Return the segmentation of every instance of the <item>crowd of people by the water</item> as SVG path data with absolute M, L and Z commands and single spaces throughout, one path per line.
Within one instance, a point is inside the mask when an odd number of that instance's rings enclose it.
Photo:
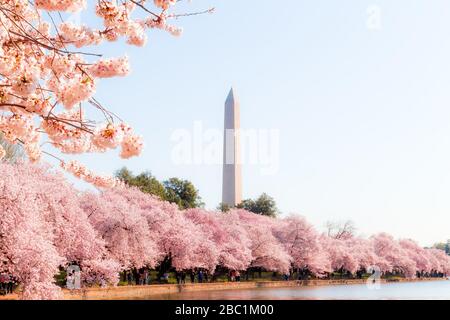
M 128 285 L 134 285 L 132 284 L 139 285 L 149 285 L 151 282 L 151 278 L 149 270 L 142 268 L 144 269 L 137 270 L 133 270 L 126 272 L 124 272 L 124 277 Z
M 275 218 L 258 215 L 243 209 L 232 209 L 225 213 L 201 208 L 182 210 L 175 204 L 166 202 L 137 189 L 124 186 L 95 193 L 78 191 L 60 176 L 43 167 L 0 163 L 0 176 L 4 177 L 0 207 L 6 215 L 0 222 L 0 229 L 9 231 L 2 233 L 1 243 L 13 243 L 17 245 L 3 246 L 0 259 L 3 263 L 0 271 L 15 275 L 20 287 L 18 291 L 20 299 L 57 299 L 63 296 L 68 264 L 79 267 L 80 273 L 72 282 L 77 289 L 79 278 L 81 288 L 134 284 L 143 285 L 162 283 L 186 283 L 193 277 L 195 283 L 248 280 L 248 270 L 263 269 L 265 280 L 270 280 L 272 272 L 277 272 L 277 280 L 297 280 L 298 275 L 287 275 L 294 268 L 306 268 L 310 274 L 300 277 L 333 278 L 343 268 L 354 276 L 357 271 L 379 265 L 381 272 L 401 272 L 404 278 L 414 279 L 417 272 L 450 274 L 450 259 L 445 250 L 437 248 L 424 248 L 411 239 L 397 239 L 386 233 L 378 233 L 369 237 L 359 236 L 344 226 L 332 227 L 326 232 L 319 231 L 303 217 L 297 215 Z M 17 190 L 27 190 L 27 198 L 17 198 Z M 4 221 L 20 221 L 20 225 L 9 224 Z
M 261 280 L 274 281 L 299 281 L 315 279 L 329 280 L 344 279 L 363 279 L 368 277 L 375 273 L 375 271 L 359 270 L 354 274 L 345 270 L 338 270 L 338 272 L 330 273 L 323 277 L 318 278 L 307 269 L 298 269 L 290 273 L 280 274 L 276 272 L 264 272 L 262 268 L 256 268 L 257 271 L 245 270 L 242 278 L 240 270 L 230 270 L 225 273 L 216 273 L 211 274 L 206 270 L 202 269 L 186 270 L 179 271 L 173 270 L 171 272 L 167 271 L 153 278 L 149 269 L 143 268 L 139 270 L 131 270 L 123 273 L 123 277 L 126 285 L 142 285 L 175 283 L 180 285 L 189 284 L 196 284 L 219 282 L 235 282 Z M 441 272 L 434 271 L 430 272 L 416 272 L 416 278 L 448 278 L 447 274 Z M 384 278 L 395 277 L 400 278 L 405 276 L 400 272 L 383 272 L 379 275 Z
M 235 282 L 259 280 L 263 279 L 266 280 L 278 281 L 282 280 L 287 281 L 298 281 L 316 279 L 314 275 L 306 269 L 298 269 L 294 272 L 283 274 L 271 272 L 269 277 L 260 267 L 255 271 L 245 270 L 243 278 L 239 270 L 230 270 L 226 272 L 226 278 L 224 273 L 215 273 L 210 275 L 208 271 L 203 269 L 186 270 L 180 271 L 164 272 L 159 276 L 151 277 L 151 271 L 147 268 L 142 268 L 136 271 L 136 269 L 125 271 L 122 275 L 124 281 L 122 285 L 134 286 L 135 285 L 139 286 L 155 284 L 164 284 L 175 283 L 170 279 L 174 278 L 176 284 L 182 285 L 187 284 L 196 284 L 219 282 Z M 319 279 L 333 280 L 334 279 L 362 279 L 371 275 L 373 272 L 369 273 L 365 270 L 359 270 L 354 274 L 345 270 L 339 270 L 339 272 L 329 274 Z M 13 276 L 6 274 L 0 274 L 0 295 L 7 295 L 12 294 L 18 285 L 17 279 Z M 430 272 L 417 272 L 416 278 L 447 278 L 448 275 L 441 272 L 434 271 Z M 403 277 L 402 272 L 390 272 L 386 273 L 382 272 L 380 277 Z M 68 273 L 66 280 L 68 289 L 72 278 L 72 275 Z
M 153 280 L 149 269 L 143 268 L 139 270 L 134 269 L 123 273 L 123 278 L 127 285 L 149 285 L 155 283 L 162 284 L 166 284 L 170 283 L 171 272 L 164 272 L 158 276 L 156 276 Z M 207 270 L 198 269 L 200 270 L 178 271 L 174 271 L 175 279 L 177 284 L 186 284 L 186 280 L 189 275 L 189 283 L 206 283 L 210 281 L 210 276 Z
M 0 295 L 5 295 L 12 294 L 17 284 L 17 280 L 14 276 L 7 274 L 0 274 Z

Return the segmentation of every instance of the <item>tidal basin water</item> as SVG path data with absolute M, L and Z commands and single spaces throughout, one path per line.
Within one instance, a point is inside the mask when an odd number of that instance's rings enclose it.
M 234 290 L 195 292 L 185 292 L 148 297 L 148 299 L 157 300 L 380 300 L 426 300 L 430 299 L 435 300 L 450 300 L 450 280 L 437 281 L 411 282 L 380 284 L 379 288 L 365 285 L 347 285 L 304 287 L 278 288 L 250 289 Z

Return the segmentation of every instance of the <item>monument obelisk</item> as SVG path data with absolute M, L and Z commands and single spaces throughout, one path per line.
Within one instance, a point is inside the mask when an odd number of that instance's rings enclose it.
M 224 136 L 223 170 L 222 203 L 231 207 L 234 207 L 242 202 L 242 185 L 241 162 L 240 128 L 240 104 L 234 92 L 233 87 L 231 89 L 225 103 Z

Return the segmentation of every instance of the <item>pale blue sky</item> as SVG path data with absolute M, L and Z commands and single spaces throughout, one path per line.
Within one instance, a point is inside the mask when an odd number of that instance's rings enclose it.
M 148 47 L 142 48 L 124 47 L 122 42 L 97 48 L 108 56 L 116 56 L 125 52 L 130 56 L 133 72 L 128 78 L 105 80 L 98 88 L 97 98 L 132 125 L 145 139 L 147 146 L 142 156 L 125 162 L 113 154 L 81 156 L 82 161 L 97 171 L 111 173 L 124 165 L 136 172 L 149 170 L 160 179 L 176 176 L 191 180 L 198 188 L 208 208 L 215 208 L 221 199 L 221 167 L 217 165 L 175 165 L 170 158 L 173 145 L 170 138 L 174 130 L 181 128 L 192 129 L 194 121 L 201 121 L 207 128 L 223 128 L 223 104 L 229 89 L 233 85 L 241 101 L 241 121 L 244 128 L 280 129 L 280 172 L 272 176 L 261 175 L 258 167 L 243 166 L 244 197 L 254 197 L 264 192 L 273 196 L 284 215 L 293 212 L 303 214 L 320 229 L 327 220 L 352 219 L 364 235 L 385 231 L 397 236 L 418 239 L 423 246 L 450 238 L 450 4 L 447 0 L 373 0 L 310 1 L 298 0 L 283 1 L 267 0 L 198 0 L 180 9 L 193 10 L 216 6 L 216 14 L 183 19 L 176 22 L 186 30 L 182 38 L 175 38 L 160 32 L 151 32 Z M 367 8 L 376 4 L 381 10 L 381 31 L 367 29 Z M 82 20 L 90 23 L 94 17 L 83 15 Z

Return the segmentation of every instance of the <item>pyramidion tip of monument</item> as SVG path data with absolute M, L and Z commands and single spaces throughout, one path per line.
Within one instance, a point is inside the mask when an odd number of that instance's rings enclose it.
M 227 99 L 227 101 L 234 101 L 236 98 L 233 86 L 232 86 L 229 92 Z

